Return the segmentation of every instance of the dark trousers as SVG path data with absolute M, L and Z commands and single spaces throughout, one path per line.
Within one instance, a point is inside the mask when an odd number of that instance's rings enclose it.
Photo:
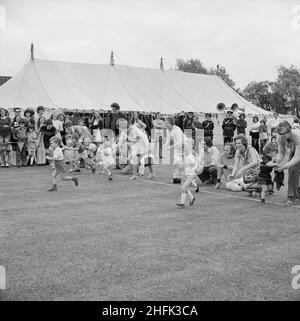
M 233 141 L 233 136 L 224 136 L 224 145 L 228 143 L 232 143 Z
M 210 167 L 204 167 L 203 172 L 200 174 L 198 176 L 201 181 L 201 182 L 212 181 L 212 183 L 216 183 L 217 175 L 217 168 L 213 166 L 208 166 Z

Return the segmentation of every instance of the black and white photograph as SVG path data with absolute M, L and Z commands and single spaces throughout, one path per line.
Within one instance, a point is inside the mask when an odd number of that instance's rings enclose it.
M 96 314 L 101 318 L 127 319 L 169 317 L 200 317 L 199 304 L 205 301 L 300 301 L 300 0 L 185 0 L 0 0 L 0 301 L 93 301 L 99 303 Z M 142 307 L 133 303 L 144 302 Z

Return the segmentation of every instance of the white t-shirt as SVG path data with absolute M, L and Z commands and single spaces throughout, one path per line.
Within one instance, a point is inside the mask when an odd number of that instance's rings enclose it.
M 196 160 L 195 156 L 191 153 L 186 156 L 185 157 L 184 161 L 185 167 L 184 165 L 185 171 L 185 175 L 188 176 L 192 176 L 196 175 Z
M 56 147 L 53 153 L 53 157 L 55 161 L 57 161 L 64 160 L 64 156 L 61 148 L 60 147 Z
M 281 119 L 279 117 L 276 119 L 273 117 L 267 121 L 266 125 L 270 128 L 274 128 L 278 126 L 281 121 Z

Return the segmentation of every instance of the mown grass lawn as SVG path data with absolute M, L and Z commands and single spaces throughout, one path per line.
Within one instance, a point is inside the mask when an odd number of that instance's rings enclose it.
M 183 209 L 175 208 L 179 195 L 179 186 L 170 184 L 171 168 L 167 166 L 156 166 L 158 177 L 152 182 L 142 179 L 133 182 L 114 171 L 114 181 L 107 182 L 104 176 L 83 171 L 79 174 L 80 184 L 78 188 L 67 182 L 59 182 L 57 194 L 45 191 L 50 185 L 49 168 L 19 168 L 1 169 L 0 195 L 1 199 L 0 216 L 1 247 L 0 264 L 6 268 L 7 289 L 0 291 L 0 300 L 300 300 L 300 290 L 293 290 L 291 284 L 292 277 L 291 270 L 294 265 L 300 265 L 300 207 L 287 208 L 279 204 L 284 204 L 285 190 L 269 197 L 270 203 L 263 207 L 254 199 L 249 199 L 242 193 L 235 194 L 225 191 L 216 192 L 212 186 L 201 186 L 194 207 Z

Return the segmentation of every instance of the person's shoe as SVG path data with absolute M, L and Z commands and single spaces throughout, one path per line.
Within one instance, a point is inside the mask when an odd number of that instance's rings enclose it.
M 112 174 L 110 174 L 107 178 L 108 181 L 111 181 L 113 178 Z
M 9 163 L 6 163 L 5 166 L 7 168 L 11 167 L 10 166 Z
M 185 206 L 185 204 L 179 203 L 175 204 L 181 208 L 184 208 Z
M 57 187 L 55 186 L 53 186 L 53 187 L 47 190 L 48 191 L 50 192 L 57 191 Z
M 133 175 L 130 179 L 131 180 L 136 180 L 137 179 L 137 175 Z
M 79 179 L 77 177 L 73 177 L 72 181 L 73 180 L 75 184 L 75 186 L 77 186 L 79 185 Z
M 80 172 L 82 170 L 78 169 L 73 169 L 75 170 L 70 170 L 70 172 Z
M 1 167 L 5 167 L 5 164 L 1 164 Z
M 192 206 L 193 206 L 195 199 L 195 197 L 192 197 L 194 198 L 190 201 L 189 205 Z
M 179 178 L 173 178 L 173 184 L 181 184 L 181 179 Z
M 197 188 L 195 190 L 196 193 L 200 192 L 199 191 L 199 185 L 197 183 Z
M 94 167 L 92 167 L 92 173 L 95 174 L 96 168 Z
M 287 206 L 291 206 L 295 205 L 295 200 L 291 197 L 289 198 L 288 199 L 288 200 L 285 205 Z

